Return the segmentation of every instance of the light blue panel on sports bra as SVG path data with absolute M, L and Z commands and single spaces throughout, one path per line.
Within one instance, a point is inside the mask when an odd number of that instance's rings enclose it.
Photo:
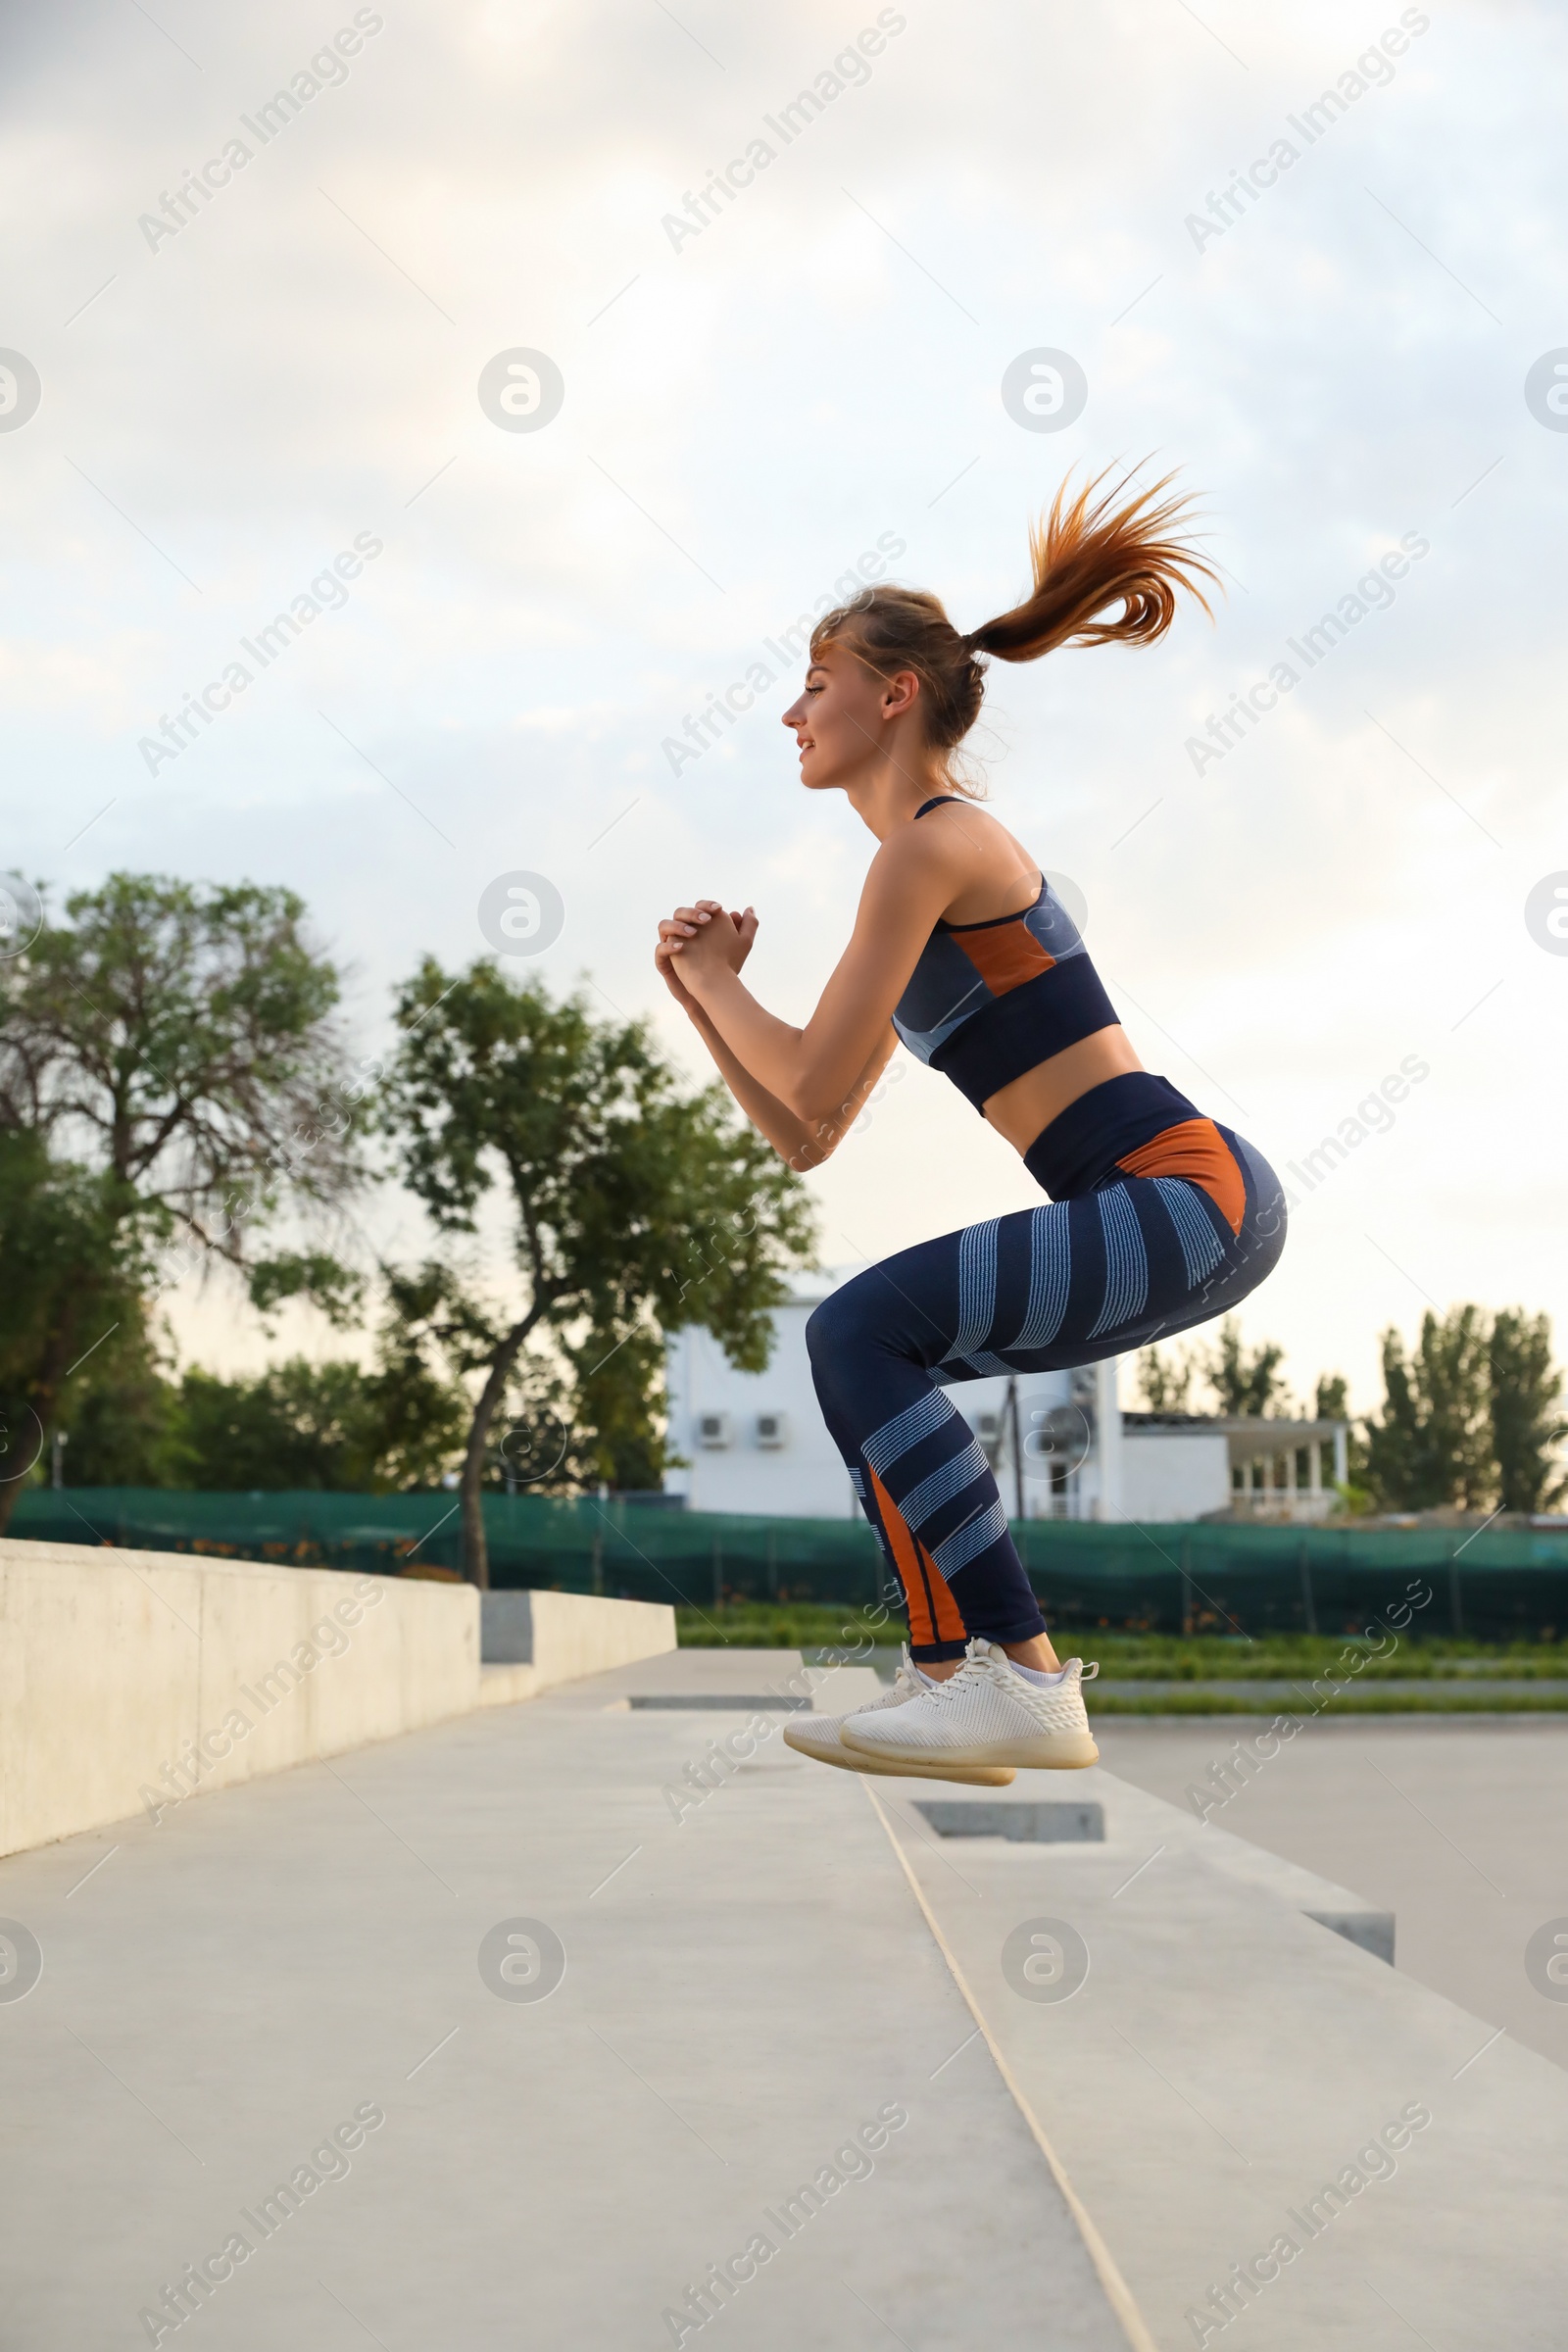
M 931 935 L 894 1013 L 894 1026 L 903 1044 L 925 1064 L 945 1041 L 991 999 L 991 990 L 952 935 L 939 930 Z

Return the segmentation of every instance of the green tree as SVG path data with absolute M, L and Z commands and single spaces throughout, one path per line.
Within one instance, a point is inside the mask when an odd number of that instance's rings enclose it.
M 1462 1303 L 1441 1317 L 1429 1310 L 1423 1317 L 1417 1346 L 1407 1358 L 1401 1335 L 1391 1327 L 1381 1338 L 1386 1400 L 1381 1417 L 1368 1420 L 1368 1481 L 1379 1501 L 1387 1507 L 1416 1509 L 1452 1504 L 1468 1509 L 1489 1508 L 1497 1488 L 1491 1406 L 1490 1332 L 1483 1308 Z
M 1345 1505 L 1354 1515 L 1370 1509 L 1373 1498 L 1368 1484 L 1368 1464 L 1367 1444 L 1363 1425 L 1351 1415 L 1348 1399 L 1348 1384 L 1344 1375 L 1320 1375 L 1315 1386 L 1312 1416 L 1319 1420 L 1336 1420 L 1348 1422 L 1347 1449 L 1347 1484 L 1341 1494 Z
M 597 1334 L 573 1353 L 573 1376 L 582 1423 L 592 1438 L 595 1476 L 617 1490 L 658 1490 L 670 1459 L 661 1423 L 664 1368 L 662 1334 L 656 1329 L 644 1327 L 605 1356 Z
M 1387 1508 L 1412 1508 L 1446 1498 L 1425 1438 L 1423 1406 L 1415 1374 L 1406 1357 L 1402 1337 L 1392 1326 L 1383 1333 L 1380 1344 L 1385 1398 L 1381 1417 L 1368 1416 L 1368 1486 L 1377 1502 Z
M 461 1458 L 468 1406 L 462 1389 L 427 1362 L 425 1348 L 396 1312 L 389 1311 L 381 1327 L 376 1362 L 368 1369 L 346 1357 L 315 1362 L 297 1355 L 250 1376 L 224 1378 L 195 1366 L 175 1380 L 139 1330 L 101 1350 L 74 1417 L 65 1462 L 67 1486 L 147 1485 L 220 1492 L 294 1489 L 382 1493 L 433 1488 Z
M 1543 1511 L 1561 1499 L 1568 1487 L 1556 1449 L 1568 1427 L 1558 1408 L 1563 1385 L 1562 1374 L 1552 1366 L 1550 1324 L 1544 1313 L 1531 1317 L 1522 1309 L 1503 1309 L 1494 1318 L 1489 1348 L 1491 1428 L 1499 1502 L 1504 1510 L 1528 1513 Z
M 591 1326 L 578 1337 L 542 1326 L 519 1354 L 491 1424 L 482 1476 L 484 1485 L 511 1493 L 583 1494 L 602 1486 L 645 1491 L 659 1488 L 670 1460 L 662 1424 L 664 1349 L 661 1330 L 652 1322 L 612 1346 Z M 488 1324 L 476 1302 L 469 1301 L 470 1316 L 485 1321 L 491 1350 L 504 1333 Z M 469 1367 L 481 1371 L 489 1364 L 488 1353 Z
M 432 1361 L 426 1340 L 403 1317 L 389 1282 L 385 1313 L 378 1338 L 376 1369 L 367 1382 L 369 1481 L 372 1491 L 405 1491 L 437 1487 L 461 1460 L 468 1418 L 468 1401 L 463 1387 Z
M 74 1395 L 63 1466 L 66 1487 L 139 1487 L 175 1488 L 194 1484 L 177 1382 L 170 1377 L 165 1349 L 147 1327 L 139 1298 L 126 1324 L 91 1358 Z
M 46 1138 L 34 1130 L 0 1123 L 0 1534 L 8 1523 L 17 1492 L 36 1467 L 57 1420 L 56 1401 L 81 1364 L 140 1319 L 140 1252 L 117 1216 L 116 1188 L 97 1171 L 51 1158 Z
M 253 1239 L 287 1200 L 325 1202 L 341 1196 L 355 1176 L 347 1142 L 352 1097 L 332 1017 L 339 990 L 335 967 L 306 940 L 303 903 L 287 890 L 250 885 L 207 886 L 121 873 L 67 902 L 67 922 L 45 922 L 29 945 L 0 963 L 0 1242 L 10 1314 L 0 1358 L 11 1456 L 0 1468 L 0 1532 L 27 1468 L 20 1454 L 71 1420 L 86 1390 L 76 1372 L 166 1286 L 219 1257 L 248 1275 L 265 1300 L 300 1293 L 341 1312 L 353 1287 L 333 1258 L 320 1250 L 269 1261 L 257 1254 Z
M 447 1236 L 473 1234 L 481 1203 L 496 1191 L 506 1199 L 519 1298 L 505 1314 L 490 1312 L 450 1276 L 444 1295 L 431 1297 L 429 1324 L 479 1379 L 460 1483 L 466 1575 L 483 1588 L 489 1577 L 481 1505 L 494 1427 L 525 1352 L 566 1381 L 574 1422 L 579 1402 L 614 1396 L 608 1367 L 627 1349 L 644 1403 L 628 1426 L 651 1426 L 661 1331 L 697 1321 L 715 1336 L 737 1365 L 760 1370 L 770 1348 L 769 1309 L 785 1296 L 785 1268 L 810 1257 L 814 1231 L 808 1199 L 795 1176 L 753 1129 L 737 1121 L 721 1087 L 686 1094 L 641 1022 L 598 1022 L 580 997 L 557 1004 L 536 979 L 518 987 L 486 960 L 452 979 L 429 957 L 399 993 L 396 1016 L 405 1034 L 387 1080 L 385 1124 L 400 1143 L 404 1177 Z M 552 1433 L 527 1432 L 531 1459 L 549 1449 Z
M 358 1367 L 343 1360 L 317 1365 L 297 1355 L 255 1376 L 225 1379 L 197 1367 L 187 1371 L 179 1387 L 179 1408 L 191 1468 L 190 1483 L 200 1490 L 220 1492 L 355 1489 L 360 1483 L 358 1428 L 364 1381 Z
M 1191 1410 L 1190 1397 L 1196 1367 L 1191 1353 L 1162 1353 L 1156 1346 L 1151 1346 L 1141 1350 L 1138 1357 L 1138 1377 L 1140 1389 L 1146 1407 L 1155 1413 L 1186 1413 Z
M 1218 1402 L 1221 1413 L 1229 1417 L 1257 1416 L 1288 1411 L 1290 1401 L 1286 1384 L 1277 1375 L 1286 1350 L 1277 1344 L 1264 1343 L 1250 1356 L 1243 1342 L 1238 1319 L 1228 1315 L 1219 1326 L 1214 1348 L 1200 1365 Z
M 459 1391 L 406 1362 L 369 1373 L 348 1358 L 315 1363 L 297 1355 L 249 1378 L 225 1380 L 195 1368 L 185 1374 L 179 1390 L 179 1428 L 189 1471 L 188 1483 L 206 1491 L 299 1490 L 380 1493 L 434 1486 L 461 1449 L 466 1419 L 466 1399 Z

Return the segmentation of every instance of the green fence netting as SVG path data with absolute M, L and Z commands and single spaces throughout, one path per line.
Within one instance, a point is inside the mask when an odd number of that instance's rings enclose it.
M 1413 1609 L 1409 1631 L 1486 1639 L 1555 1638 L 1568 1630 L 1568 1532 L 1523 1528 L 1258 1527 L 1200 1523 L 1138 1526 L 1031 1522 L 1013 1527 L 1030 1577 L 1053 1623 L 1185 1632 L 1348 1631 L 1389 1610 Z M 493 1586 L 541 1587 L 700 1606 L 757 1598 L 862 1606 L 878 1596 L 884 1576 L 875 1541 L 864 1522 L 705 1514 L 655 1505 L 487 1494 L 484 1502 Z M 456 1498 L 449 1494 L 375 1496 L 308 1492 L 205 1494 L 151 1489 L 33 1489 L 21 1495 L 9 1530 L 14 1537 L 394 1573 L 413 1563 L 458 1568 L 461 1552 Z

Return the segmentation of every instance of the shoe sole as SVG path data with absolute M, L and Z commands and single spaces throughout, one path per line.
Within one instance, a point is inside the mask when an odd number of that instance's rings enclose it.
M 1030 1739 L 943 1749 L 944 1761 L 951 1766 L 972 1768 L 992 1767 L 1021 1769 L 1085 1769 L 1099 1761 L 1099 1749 L 1089 1733 L 1040 1735 Z M 879 1741 L 875 1745 L 857 1740 L 848 1726 L 841 1735 L 844 1745 L 858 1755 L 874 1756 L 892 1771 L 908 1771 L 916 1755 L 929 1762 L 931 1749 L 899 1751 L 896 1747 Z
M 927 1758 L 916 1762 L 887 1761 L 880 1753 L 847 1752 L 842 1742 L 837 1748 L 812 1743 L 808 1734 L 797 1732 L 794 1726 L 786 1726 L 783 1736 L 785 1744 L 813 1760 L 867 1776 L 933 1778 L 988 1787 L 1007 1787 L 1016 1778 L 1013 1768 L 987 1762 L 969 1763 L 959 1759 L 935 1764 Z

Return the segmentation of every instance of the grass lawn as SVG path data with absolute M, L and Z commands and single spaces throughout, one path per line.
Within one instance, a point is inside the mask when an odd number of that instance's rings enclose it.
M 1052 1629 L 1058 1654 L 1098 1659 L 1106 1679 L 1191 1682 L 1194 1691 L 1102 1699 L 1102 1712 L 1257 1711 L 1257 1698 L 1209 1691 L 1223 1682 L 1310 1677 L 1360 1656 L 1355 1685 L 1440 1679 L 1452 1684 L 1452 1690 L 1436 1696 L 1388 1689 L 1377 1697 L 1379 1712 L 1400 1709 L 1558 1708 L 1562 1694 L 1488 1694 L 1487 1679 L 1568 1681 L 1568 1642 L 1519 1642 L 1503 1644 L 1446 1638 L 1393 1642 L 1385 1632 L 1381 1655 L 1365 1637 L 1269 1634 L 1257 1637 L 1173 1636 L 1062 1625 Z M 676 1609 L 680 1645 L 800 1648 L 808 1655 L 871 1647 L 896 1649 L 904 1635 L 897 1616 L 875 1624 L 855 1607 L 744 1603 L 703 1611 Z M 1351 1690 L 1336 1705 L 1353 1707 L 1358 1693 Z

